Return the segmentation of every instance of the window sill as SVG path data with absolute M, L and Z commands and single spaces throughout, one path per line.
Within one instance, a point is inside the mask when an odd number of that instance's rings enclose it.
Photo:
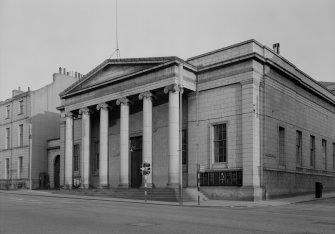
M 217 169 L 228 168 L 228 163 L 226 162 L 215 162 L 212 164 L 212 167 L 213 169 Z

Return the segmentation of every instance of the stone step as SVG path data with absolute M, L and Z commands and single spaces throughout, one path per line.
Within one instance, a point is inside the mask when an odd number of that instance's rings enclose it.
M 101 197 L 111 197 L 116 198 L 129 199 L 144 200 L 145 198 L 144 193 L 145 189 L 143 188 L 136 189 L 132 188 L 111 188 L 109 189 L 88 189 L 68 190 L 70 193 L 78 195 L 98 196 Z M 179 189 L 159 188 L 151 188 L 147 190 L 147 200 L 159 201 L 178 202 L 179 200 Z M 195 201 L 193 197 L 188 194 L 190 193 L 183 191 L 183 201 L 186 202 L 191 201 Z

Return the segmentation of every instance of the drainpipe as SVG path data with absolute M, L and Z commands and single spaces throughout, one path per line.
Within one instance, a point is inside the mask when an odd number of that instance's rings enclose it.
M 29 163 L 28 161 L 29 165 L 28 167 L 29 173 L 28 171 L 29 175 L 29 187 L 31 191 L 32 189 L 32 167 L 31 169 L 32 165 L 32 125 L 33 124 L 29 123 L 29 155 L 28 153 L 29 159 Z
M 183 79 L 183 64 L 179 63 L 178 65 L 179 71 L 179 89 L 180 87 L 179 94 L 179 168 L 180 166 L 179 171 L 180 175 L 179 177 L 180 195 L 180 199 L 179 204 L 182 205 L 183 205 L 183 176 L 182 174 L 183 170 L 182 165 L 183 167 L 182 160 L 182 129 L 183 125 L 182 120 L 182 103 L 183 85 L 182 81 Z
M 260 170 L 261 168 L 260 175 L 260 186 L 265 189 L 264 190 L 265 199 L 267 199 L 268 196 L 267 195 L 266 187 L 264 187 L 264 144 L 265 136 L 264 138 L 265 118 L 265 81 L 266 77 L 265 72 L 265 62 L 263 65 L 263 79 L 260 86 L 260 94 L 262 94 L 262 103 L 261 114 L 260 118 L 261 122 L 260 126 L 261 126 L 260 132 L 261 136 L 261 143 L 260 147 L 261 151 L 260 160 Z M 263 58 L 265 58 L 265 48 L 263 45 Z

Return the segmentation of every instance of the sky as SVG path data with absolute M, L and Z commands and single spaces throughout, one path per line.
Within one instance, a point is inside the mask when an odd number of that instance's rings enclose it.
M 317 81 L 326 81 L 335 82 L 335 0 L 181 0 L 118 0 L 118 41 L 121 58 L 165 56 L 177 56 L 184 59 L 251 39 L 255 40 L 271 48 L 273 43 L 280 43 L 280 54 Z M 85 74 L 111 56 L 116 48 L 116 0 L 0 0 L 0 102 L 11 97 L 11 91 L 20 87 L 24 92 L 29 88 L 36 90 L 52 82 L 52 73 L 57 73 L 59 67 Z

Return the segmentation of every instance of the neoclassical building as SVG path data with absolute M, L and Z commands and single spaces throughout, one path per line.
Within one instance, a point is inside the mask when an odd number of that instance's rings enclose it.
M 181 184 L 185 187 L 195 187 L 197 183 L 197 172 L 200 171 L 201 191 L 211 198 L 218 199 L 259 199 L 269 196 L 313 191 L 315 182 L 322 182 L 325 190 L 335 189 L 335 96 L 324 86 L 318 83 L 280 55 L 278 48 L 271 49 L 254 40 L 250 40 L 185 60 L 176 57 L 108 59 L 65 90 L 60 94 L 62 105 L 58 108 L 61 112 L 62 118 L 60 129 L 60 184 L 67 188 L 80 187 L 84 188 L 127 187 L 137 188 L 142 186 L 144 181 L 140 172 L 141 163 L 146 162 L 151 163 L 151 172 L 147 179 L 149 185 L 154 188 L 170 187 L 175 188 Z M 49 159 L 49 164 L 54 164 L 53 159 Z M 51 176 L 54 171 L 49 167 Z

